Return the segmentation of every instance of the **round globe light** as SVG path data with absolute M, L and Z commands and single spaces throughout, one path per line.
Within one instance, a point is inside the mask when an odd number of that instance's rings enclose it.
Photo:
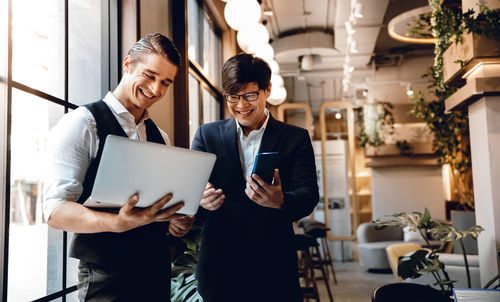
M 286 100 L 287 93 L 285 88 L 284 87 L 280 87 L 278 89 L 274 88 L 271 88 L 271 94 L 267 101 L 269 103 L 272 105 L 278 105 L 282 103 Z
M 252 44 L 247 51 L 248 53 L 252 53 L 261 58 L 267 61 L 273 60 L 274 56 L 274 50 L 270 44 L 266 44 L 256 45 Z
M 272 74 L 271 77 L 270 81 L 271 81 L 273 87 L 280 88 L 284 86 L 284 81 L 282 77 L 280 75 L 276 74 Z
M 266 62 L 268 63 L 273 74 L 278 74 L 280 70 L 279 64 L 274 60 L 267 60 Z
M 258 23 L 261 17 L 261 9 L 259 3 L 255 0 L 230 0 L 226 5 L 224 11 L 225 20 L 230 27 L 238 31 L 246 25 Z
M 247 51 L 250 45 L 256 44 L 258 45 L 265 44 L 269 42 L 269 33 L 266 27 L 260 23 L 250 24 L 243 27 L 241 29 L 237 34 L 237 42 L 242 50 Z

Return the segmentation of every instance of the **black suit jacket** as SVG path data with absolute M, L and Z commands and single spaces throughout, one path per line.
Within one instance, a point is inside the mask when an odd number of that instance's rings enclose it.
M 235 118 L 203 125 L 199 127 L 192 144 L 192 149 L 217 154 L 217 159 L 209 181 L 217 188 L 221 188 L 226 196 L 223 205 L 215 211 L 207 211 L 200 207 L 197 219 L 203 221 L 202 242 L 197 269 L 199 288 L 205 302 L 216 301 L 302 301 L 299 290 L 296 252 L 292 222 L 310 214 L 318 202 L 319 198 L 314 154 L 308 132 L 304 129 L 279 122 L 270 116 L 269 120 L 262 139 L 259 152 L 279 152 L 278 166 L 284 197 L 283 209 L 274 209 L 263 207 L 252 201 L 245 194 L 246 181 L 243 176 L 239 153 Z

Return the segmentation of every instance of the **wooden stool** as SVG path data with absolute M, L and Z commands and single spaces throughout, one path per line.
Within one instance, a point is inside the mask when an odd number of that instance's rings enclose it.
M 319 302 L 319 297 L 314 270 L 315 268 L 320 270 L 322 279 L 325 283 L 330 300 L 333 302 L 333 298 L 323 265 L 321 264 L 315 266 L 312 254 L 319 254 L 319 244 L 315 238 L 306 234 L 296 234 L 295 236 L 297 249 L 301 254 L 299 260 L 299 277 L 303 277 L 306 286 L 301 288 L 305 299 L 314 299 Z M 312 287 L 308 285 L 312 282 Z
M 337 284 L 337 280 L 330 251 L 328 247 L 327 234 L 326 232 L 330 229 L 320 225 L 310 225 L 308 229 L 303 231 L 307 234 L 315 238 L 320 240 L 320 244 L 322 248 L 323 256 L 319 252 L 312 254 L 314 264 L 326 266 L 326 278 L 329 279 L 329 272 L 328 267 L 330 267 L 335 284 Z

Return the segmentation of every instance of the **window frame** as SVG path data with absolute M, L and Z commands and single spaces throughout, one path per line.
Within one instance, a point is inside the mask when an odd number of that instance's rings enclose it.
M 11 172 L 12 94 L 14 88 L 62 107 L 65 114 L 71 109 L 75 109 L 79 106 L 69 101 L 69 0 L 64 0 L 64 59 L 64 98 L 62 99 L 13 80 L 12 75 L 12 7 L 12 0 L 2 1 L 0 12 L 6 12 L 0 18 L 1 22 L 0 27 L 0 43 L 7 46 L 6 53 L 0 51 L 0 58 L 6 66 L 0 65 L 0 95 L 5 95 L 5 101 L 0 104 L 0 160 L 0 222 L 2 226 L 0 230 L 0 297 L 1 301 L 7 301 L 8 279 L 8 274 L 10 215 L 10 176 Z M 103 67 L 100 81 L 104 83 L 101 87 L 102 96 L 118 84 L 120 73 L 120 44 L 121 40 L 119 36 L 121 32 L 120 15 L 120 1 L 116 0 L 101 1 L 101 19 L 103 27 L 101 34 L 102 51 L 104 55 L 100 59 Z M 77 285 L 67 286 L 68 233 L 63 232 L 62 261 L 62 290 L 38 298 L 32 301 L 52 301 L 60 298 L 64 302 L 68 294 L 77 291 Z
M 219 103 L 219 119 L 223 118 L 224 110 L 224 106 L 222 88 L 217 85 L 214 80 L 209 77 L 204 71 L 202 66 L 199 64 L 204 64 L 204 62 L 197 62 L 196 60 L 188 57 L 189 65 L 188 72 L 197 78 L 200 83 L 199 92 L 200 90 L 200 124 L 203 124 L 203 107 L 204 103 L 202 89 L 206 87 Z M 199 18 L 198 22 L 201 26 L 199 39 L 200 45 L 203 45 L 203 22 L 205 17 L 215 30 L 215 34 L 220 37 L 221 45 L 221 51 L 222 51 L 223 42 L 222 35 L 223 29 L 221 29 L 215 21 L 215 17 L 209 6 L 203 0 L 194 0 L 198 2 L 201 11 L 197 14 Z M 203 61 L 203 50 L 202 48 L 200 57 Z M 222 53 L 221 53 L 220 62 L 222 65 Z

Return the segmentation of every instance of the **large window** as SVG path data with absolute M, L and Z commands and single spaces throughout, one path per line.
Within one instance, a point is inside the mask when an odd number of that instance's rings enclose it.
M 209 10 L 205 6 L 201 0 L 188 0 L 187 4 L 188 16 L 188 56 L 190 65 L 189 72 L 189 135 L 191 143 L 197 127 L 201 124 L 218 120 L 222 117 L 222 100 L 221 87 L 222 53 L 222 47 L 221 32 L 214 23 Z
M 6 279 L 2 278 L 2 288 L 7 290 L 7 301 L 78 301 L 76 292 L 77 278 L 77 260 L 67 257 L 72 234 L 48 228 L 42 213 L 42 199 L 41 176 L 44 161 L 43 157 L 49 131 L 65 113 L 82 104 L 98 100 L 115 85 L 117 75 L 110 74 L 110 62 L 118 60 L 117 53 L 110 53 L 110 44 L 117 43 L 117 32 L 110 32 L 111 24 L 117 20 L 116 0 L 53 0 L 49 1 L 29 0 L 9 0 L 11 11 L 11 55 L 9 59 L 12 75 L 8 80 L 8 107 L 10 111 L 10 130 L 6 133 L 10 138 L 10 168 L 6 172 L 10 183 L 7 191 L 8 219 L 5 231 L 0 227 L 1 237 L 9 239 L 0 253 L 8 256 Z

